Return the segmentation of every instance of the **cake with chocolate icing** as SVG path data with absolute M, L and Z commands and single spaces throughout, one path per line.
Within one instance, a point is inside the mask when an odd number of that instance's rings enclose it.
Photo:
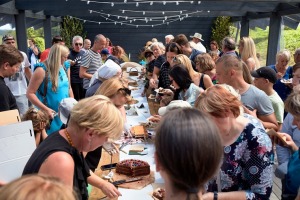
M 129 176 L 133 176 L 133 177 L 146 175 L 150 174 L 150 167 L 148 163 L 147 162 L 135 159 L 129 159 L 119 162 L 116 166 L 116 172 L 120 174 L 124 174 Z

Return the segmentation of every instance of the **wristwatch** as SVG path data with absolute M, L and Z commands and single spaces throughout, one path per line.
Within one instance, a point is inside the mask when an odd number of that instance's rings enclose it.
M 218 200 L 218 192 L 216 191 L 214 191 L 214 195 L 213 200 Z

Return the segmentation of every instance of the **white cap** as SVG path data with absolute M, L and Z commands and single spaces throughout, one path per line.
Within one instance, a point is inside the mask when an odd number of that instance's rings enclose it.
M 186 101 L 180 100 L 174 100 L 170 102 L 167 106 L 159 108 L 158 113 L 158 114 L 162 116 L 163 115 L 167 113 L 168 111 L 179 108 L 189 108 L 193 107 Z
M 79 103 L 73 98 L 66 98 L 62 99 L 62 100 L 59 105 L 58 112 L 59 117 L 61 121 L 65 124 L 67 124 L 70 113 L 75 104 Z
M 120 66 L 110 59 L 108 59 L 98 70 L 98 77 L 103 79 L 107 79 L 111 78 L 115 76 L 122 71 Z

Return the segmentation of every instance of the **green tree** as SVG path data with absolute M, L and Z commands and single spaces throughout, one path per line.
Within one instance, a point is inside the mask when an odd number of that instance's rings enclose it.
M 214 40 L 218 42 L 219 46 L 221 46 L 221 42 L 223 38 L 229 36 L 231 37 L 233 33 L 233 31 L 231 27 L 232 26 L 231 19 L 230 17 L 226 16 L 220 16 L 215 19 L 212 29 L 212 33 L 211 40 Z
M 66 46 L 71 47 L 72 45 L 72 38 L 77 35 L 81 36 L 84 38 L 86 37 L 86 33 L 83 28 L 83 24 L 80 20 L 73 18 L 69 16 L 65 16 L 67 17 L 63 17 L 61 25 L 61 33 L 60 33 L 63 38 L 65 42 Z
M 43 28 L 35 29 L 32 27 L 31 27 L 27 29 L 27 38 L 30 39 L 31 39 L 31 38 L 35 40 L 36 44 L 42 52 L 45 48 L 45 46 L 44 33 Z

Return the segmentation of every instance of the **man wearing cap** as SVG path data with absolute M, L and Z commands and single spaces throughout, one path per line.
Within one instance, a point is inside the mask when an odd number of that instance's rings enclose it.
M 9 87 L 12 93 L 15 97 L 20 114 L 23 115 L 28 109 L 28 100 L 26 96 L 27 86 L 27 84 L 26 77 L 28 81 L 29 81 L 31 77 L 30 63 L 29 63 L 27 55 L 24 52 L 20 51 L 24 59 L 23 60 L 20 67 L 18 72 L 17 72 L 12 76 L 5 78 L 6 85 Z M 3 44 L 16 48 L 16 43 L 14 37 L 9 35 L 5 35 L 2 39 Z
M 105 49 L 101 50 L 100 54 L 103 62 L 105 62 L 108 58 L 110 55 L 109 50 L 107 48 L 103 48 Z
M 17 103 L 15 98 L 10 89 L 6 84 L 4 80 L 4 78 L 10 77 L 14 77 L 12 76 L 19 71 L 20 66 L 23 61 L 24 58 L 22 54 L 15 47 L 6 45 L 0 45 L 0 98 L 0 112 L 9 110 L 18 109 Z
M 93 75 L 102 64 L 103 63 L 102 60 L 101 56 L 98 52 L 105 48 L 106 44 L 106 38 L 104 35 L 100 34 L 99 34 L 95 36 L 94 43 L 91 49 L 87 50 L 85 54 L 83 55 L 82 62 L 80 68 L 79 76 L 82 78 L 83 78 L 83 87 L 85 91 L 85 93 L 88 88 L 90 83 L 90 79 L 91 79 Z
M 64 45 L 65 44 L 62 37 L 60 36 L 54 36 L 52 39 L 52 45 L 58 43 L 62 45 Z M 50 48 L 45 49 L 41 54 L 40 57 L 40 62 L 44 62 L 48 57 L 50 50 Z
M 198 33 L 196 33 L 192 36 L 189 37 L 192 38 L 192 41 L 190 42 L 192 47 L 193 47 L 198 50 L 202 52 L 206 52 L 205 53 L 207 52 L 206 49 L 201 42 L 201 41 L 205 41 L 202 38 L 202 34 Z
M 85 52 L 83 51 L 82 50 L 83 42 L 83 38 L 80 36 L 74 36 L 72 40 L 72 47 L 73 47 L 70 51 L 69 57 L 67 58 L 71 60 L 70 64 L 71 64 L 70 72 L 71 82 L 71 86 L 73 91 L 74 97 L 77 101 L 84 98 L 85 96 L 85 94 L 83 88 L 83 79 L 79 77 L 80 66 L 81 64 L 82 58 Z
M 280 131 L 283 122 L 284 114 L 284 104 L 282 100 L 275 90 L 274 91 L 273 86 L 276 83 L 277 79 L 276 72 L 272 69 L 268 67 L 263 67 L 251 72 L 251 74 L 255 79 L 254 80 L 254 85 L 259 89 L 265 92 L 268 96 L 272 104 L 274 110 L 278 125 Z

